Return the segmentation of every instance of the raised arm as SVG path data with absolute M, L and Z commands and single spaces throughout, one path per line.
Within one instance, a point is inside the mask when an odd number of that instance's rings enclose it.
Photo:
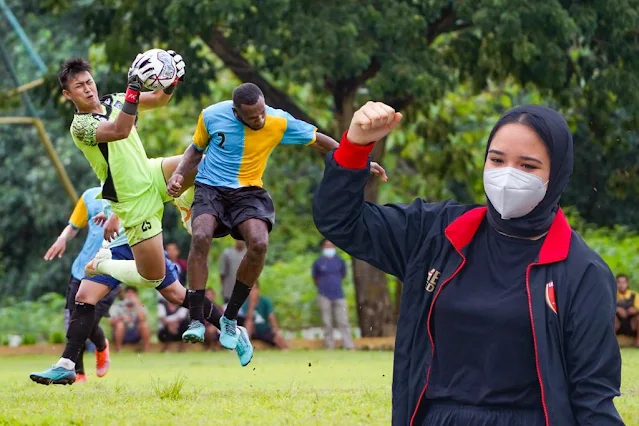
M 106 143 L 127 139 L 134 125 L 138 110 L 140 99 L 142 84 L 150 70 L 147 68 L 141 70 L 136 68 L 134 63 L 128 73 L 128 84 L 124 99 L 124 103 L 119 114 L 114 121 L 102 121 L 98 122 L 94 120 L 89 121 L 86 123 L 95 123 L 94 134 L 91 128 L 84 129 L 83 136 L 77 135 L 82 141 L 88 145 L 94 145 L 98 143 Z M 72 127 L 72 131 L 76 131 L 80 130 Z
M 60 234 L 52 245 L 47 251 L 43 259 L 47 261 L 54 259 L 56 257 L 61 258 L 66 249 L 66 243 L 77 235 L 80 229 L 84 228 L 88 223 L 88 211 L 83 194 L 78 200 L 70 217 L 67 225 Z
M 621 356 L 614 329 L 614 321 L 616 302 L 616 285 L 614 277 L 602 260 L 588 267 L 583 276 L 570 305 L 572 309 L 566 314 L 566 324 L 564 328 L 565 354 L 568 377 L 570 401 L 577 425 L 620 426 L 624 424 L 614 405 L 613 399 L 620 395 L 621 375 Z
M 355 113 L 349 130 L 343 137 L 339 147 L 335 152 L 327 155 L 324 176 L 315 194 L 313 205 L 313 215 L 315 224 L 322 235 L 349 254 L 403 280 L 406 264 L 415 247 L 423 240 L 443 204 L 430 204 L 417 200 L 409 205 L 390 205 L 382 206 L 365 202 L 364 197 L 364 190 L 369 174 L 369 154 L 373 147 L 373 142 L 385 136 L 401 119 L 401 114 L 397 113 L 390 107 L 380 103 L 369 102 Z

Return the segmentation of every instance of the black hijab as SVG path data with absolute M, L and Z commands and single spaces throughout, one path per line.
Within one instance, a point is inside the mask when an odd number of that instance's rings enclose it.
M 522 217 L 504 220 L 488 199 L 488 212 L 487 217 L 489 224 L 499 231 L 509 235 L 520 237 L 534 237 L 547 232 L 552 224 L 559 207 L 559 200 L 568 183 L 573 170 L 573 141 L 571 132 L 564 118 L 556 111 L 546 107 L 537 105 L 525 105 L 514 108 L 503 115 L 491 131 L 487 145 L 485 159 L 487 158 L 489 148 L 492 140 L 497 131 L 504 125 L 511 123 L 518 123 L 527 125 L 533 129 L 543 141 L 547 147 L 551 163 L 550 176 L 546 194 L 542 201 L 528 214 Z

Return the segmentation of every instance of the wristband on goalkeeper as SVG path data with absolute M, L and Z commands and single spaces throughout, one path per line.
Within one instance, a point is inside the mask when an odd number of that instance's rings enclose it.
M 125 98 L 125 102 L 122 108 L 122 112 L 131 115 L 136 115 L 138 107 L 140 93 L 139 86 L 135 84 L 129 84 L 126 91 Z

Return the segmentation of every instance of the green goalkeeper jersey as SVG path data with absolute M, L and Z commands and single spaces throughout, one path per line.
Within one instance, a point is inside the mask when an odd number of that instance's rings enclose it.
M 128 227 L 141 222 L 162 208 L 162 202 L 149 202 L 148 192 L 154 191 L 152 174 L 149 169 L 147 156 L 136 129 L 132 129 L 128 137 L 117 141 L 105 143 L 97 143 L 96 134 L 99 121 L 114 121 L 120 113 L 125 99 L 125 94 L 113 94 L 101 98 L 102 113 L 76 113 L 70 128 L 71 135 L 76 145 L 84 154 L 102 184 L 102 192 L 101 197 L 113 202 L 113 210 Z

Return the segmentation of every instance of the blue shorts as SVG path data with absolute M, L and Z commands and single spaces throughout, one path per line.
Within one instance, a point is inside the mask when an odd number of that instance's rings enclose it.
M 176 265 L 169 259 L 165 250 L 165 277 L 161 284 L 155 288 L 158 290 L 162 290 L 178 280 L 178 271 Z M 113 260 L 135 260 L 130 245 L 122 245 L 110 249 L 111 251 Z M 112 289 L 120 285 L 122 282 L 108 275 L 98 275 L 91 277 L 86 277 L 83 279 L 105 285 Z

